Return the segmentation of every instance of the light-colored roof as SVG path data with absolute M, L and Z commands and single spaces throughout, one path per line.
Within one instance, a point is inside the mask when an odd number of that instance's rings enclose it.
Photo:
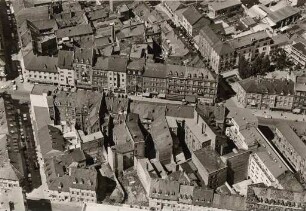
M 284 122 L 281 122 L 276 125 L 276 128 L 292 146 L 297 153 L 302 157 L 305 159 L 306 159 L 306 146 L 305 144 L 294 131 L 288 124 Z
M 241 5 L 241 1 L 239 0 L 216 0 L 210 3 L 209 4 L 210 8 L 211 7 L 216 11 L 224 9 L 235 6 L 240 5 Z
M 287 6 L 285 7 L 284 7 L 268 14 L 268 16 L 273 22 L 278 23 L 278 22 L 290 17 L 299 13 L 299 9 L 291 6 Z
M 229 118 L 233 118 L 235 122 L 240 126 L 238 127 L 244 126 L 248 124 L 253 124 L 258 125 L 258 120 L 256 116 L 248 109 L 246 109 L 235 107 L 228 107 L 229 112 L 228 116 Z

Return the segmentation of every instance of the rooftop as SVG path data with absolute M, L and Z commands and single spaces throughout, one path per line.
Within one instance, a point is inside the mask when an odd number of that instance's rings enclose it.
M 233 48 L 237 49 L 245 47 L 252 44 L 253 43 L 259 40 L 261 40 L 268 39 L 269 37 L 268 33 L 265 31 L 260 31 L 252 33 L 239 37 L 235 38 L 234 39 L 229 41 L 229 42 Z
M 241 1 L 239 0 L 217 0 L 215 1 L 214 1 L 210 3 L 209 2 L 209 6 L 213 8 L 216 11 L 224 9 L 235 6 L 240 5 L 241 5 Z
M 280 95 L 287 96 L 294 95 L 294 85 L 293 81 L 284 79 L 276 79 L 270 80 L 272 79 L 258 78 L 249 78 L 238 82 L 247 93 L 267 94 L 272 95 Z
M 139 125 L 139 115 L 134 113 L 129 113 L 126 119 L 126 125 L 128 129 L 131 134 L 133 141 L 133 142 L 137 143 L 140 142 L 144 142 L 145 140 L 144 136 Z
M 58 54 L 58 67 L 62 69 L 72 69 L 73 65 L 74 52 L 72 51 L 60 50 Z
M 291 6 L 287 6 L 277 10 L 268 14 L 268 17 L 275 23 L 277 23 L 283 20 L 299 13 L 299 9 Z
M 81 24 L 79 25 L 70 27 L 57 30 L 56 34 L 57 38 L 59 38 L 72 37 L 85 35 L 92 34 L 93 32 L 92 28 L 90 24 Z
M 305 155 L 306 146 L 305 144 L 295 132 L 287 123 L 283 122 L 279 122 L 276 126 L 277 129 L 292 146 L 299 155 L 306 159 L 306 153 Z
M 26 200 L 21 187 L 13 187 L 9 190 L 0 190 L 0 210 L 7 211 L 17 210 L 20 211 L 26 211 L 27 209 L 26 205 L 25 204 L 25 200 Z
M 258 120 L 257 118 L 250 110 L 236 107 L 228 107 L 229 112 L 228 116 L 229 118 L 233 118 L 237 125 L 240 127 L 247 126 L 245 125 L 251 124 L 258 125 Z
M 25 68 L 28 70 L 33 71 L 48 72 L 53 73 L 57 73 L 58 71 L 57 67 L 58 63 L 58 59 L 57 57 L 41 56 L 37 56 L 32 53 L 34 52 L 29 52 L 24 58 L 25 64 Z
M 227 167 L 225 163 L 221 160 L 220 156 L 213 150 L 211 150 L 211 149 L 207 147 L 193 152 L 193 156 L 194 156 L 200 161 L 203 166 L 208 172 L 208 173 L 212 173 L 216 171 Z
M 202 14 L 193 6 L 189 6 L 187 10 L 185 10 L 182 14 L 188 22 L 192 25 L 194 25 L 202 16 Z

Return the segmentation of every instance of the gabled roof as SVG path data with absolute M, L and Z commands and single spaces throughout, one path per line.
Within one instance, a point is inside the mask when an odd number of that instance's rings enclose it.
M 33 71 L 48 72 L 53 73 L 57 73 L 58 71 L 57 67 L 58 63 L 58 59 L 57 57 L 41 56 L 34 55 L 33 52 L 29 52 L 24 58 L 25 62 L 25 68 L 28 70 Z
M 194 25 L 202 16 L 202 15 L 194 6 L 190 6 L 189 8 L 188 6 L 188 9 L 184 11 L 182 15 L 183 15 L 188 22 L 192 25 Z
M 73 65 L 74 52 L 72 51 L 60 50 L 58 54 L 58 67 L 62 69 L 72 69 Z

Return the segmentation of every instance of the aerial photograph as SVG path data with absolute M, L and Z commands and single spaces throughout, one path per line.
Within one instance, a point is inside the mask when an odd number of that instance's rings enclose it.
M 306 211 L 306 0 L 55 0 L 0 0 L 0 211 Z

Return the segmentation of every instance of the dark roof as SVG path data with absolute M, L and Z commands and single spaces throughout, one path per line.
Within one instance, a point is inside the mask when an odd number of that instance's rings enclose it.
M 236 195 L 230 195 L 214 194 L 213 205 L 213 207 L 221 209 L 237 211 L 245 211 L 246 209 L 246 199 L 247 198 Z
M 126 119 L 126 125 L 133 138 L 133 141 L 136 143 L 140 142 L 144 142 L 144 136 L 139 125 L 139 115 L 134 113 L 129 113 Z
M 167 69 L 165 64 L 157 63 L 152 63 L 148 62 L 145 67 L 145 70 L 143 75 L 144 77 L 161 78 L 166 78 L 167 70 Z
M 283 20 L 287 18 L 297 14 L 299 13 L 299 9 L 294 7 L 290 6 L 287 5 L 287 6 L 275 11 L 268 14 L 268 16 L 273 22 L 278 23 L 278 22 Z
M 182 15 L 183 15 L 188 22 L 192 25 L 194 25 L 202 16 L 202 15 L 194 6 L 190 6 L 189 8 L 188 6 L 188 9 L 184 11 Z
M 74 52 L 72 51 L 60 50 L 58 54 L 58 67 L 62 69 L 72 69 L 73 65 Z
M 299 42 L 295 44 L 292 46 L 294 48 L 304 55 L 306 55 L 306 47 L 303 43 Z
M 218 37 L 216 33 L 209 27 L 211 26 L 205 26 L 202 30 L 201 29 L 199 34 L 204 38 L 202 39 L 204 39 L 208 42 L 210 46 L 212 46 L 222 41 L 218 38 Z
M 123 72 L 125 73 L 127 69 L 128 58 L 124 57 L 116 56 L 112 56 L 108 57 L 108 70 L 116 72 Z
M 93 32 L 92 28 L 90 24 L 82 24 L 75 26 L 61 29 L 57 30 L 56 33 L 57 38 L 72 37 L 85 35 L 90 34 L 94 33 Z
M 130 61 L 127 67 L 128 70 L 133 70 L 131 71 L 136 70 L 144 70 L 144 68 L 146 64 L 146 62 L 144 58 L 140 58 L 142 59 L 134 59 Z
M 32 53 L 34 52 L 30 52 L 24 57 L 25 63 L 25 68 L 28 70 L 33 71 L 48 72 L 57 73 L 58 71 L 57 66 L 58 62 L 58 58 L 57 57 L 41 56 L 37 56 Z
M 50 125 L 47 125 L 43 127 L 38 131 L 38 140 L 43 158 L 46 158 L 54 155 L 61 154 L 64 152 L 65 148 L 65 141 L 61 132 L 58 128 L 55 127 Z
M 193 152 L 194 156 L 197 157 L 197 158 L 208 173 L 211 173 L 216 171 L 220 169 L 226 168 L 226 164 L 224 163 L 216 152 L 208 147 L 198 150 Z
M 251 78 L 240 81 L 239 83 L 242 87 L 247 93 L 270 94 L 275 94 L 287 96 L 285 95 L 294 95 L 294 85 L 293 81 L 289 80 L 279 79 L 275 79 L 255 78 Z
M 93 48 L 77 48 L 74 52 L 74 62 L 77 63 L 82 63 L 92 65 L 94 57 L 94 52 Z

